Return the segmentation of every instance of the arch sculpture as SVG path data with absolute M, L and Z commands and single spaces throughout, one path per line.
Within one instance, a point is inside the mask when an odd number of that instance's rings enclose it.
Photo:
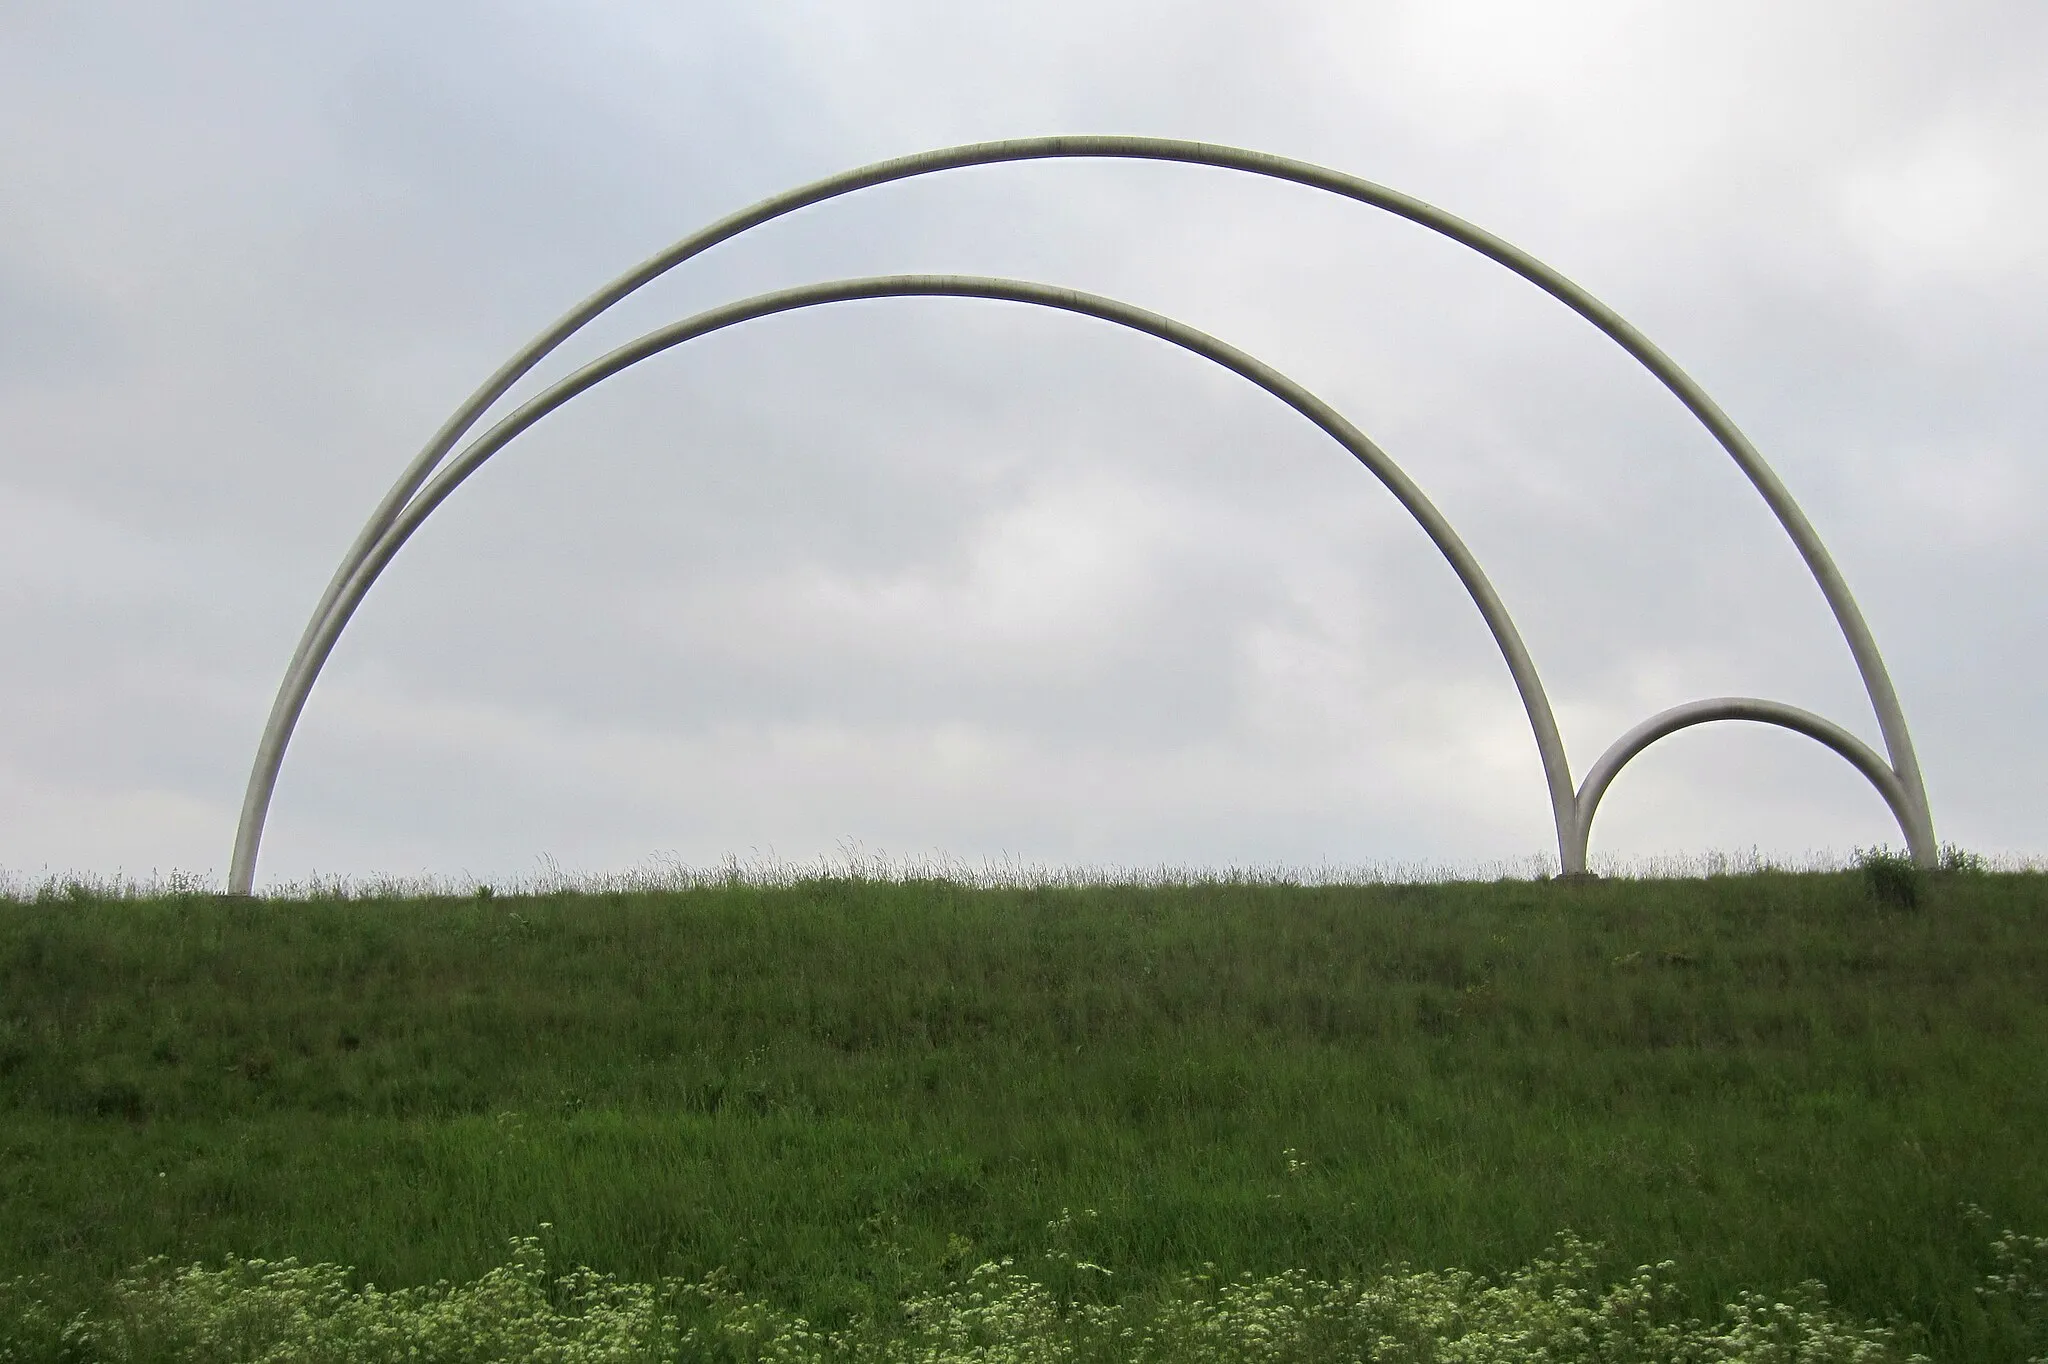
M 1235 372 L 1281 400 L 1344 447 L 1387 487 L 1449 562 L 1490 630 L 1519 692 L 1543 764 L 1563 874 L 1584 874 L 1592 819 L 1609 784 L 1630 759 L 1661 737 L 1692 725 L 1732 719 L 1766 723 L 1804 734 L 1836 751 L 1864 774 L 1891 808 L 1915 861 L 1929 866 L 1937 851 L 1925 789 L 1902 710 L 1869 628 L 1826 548 L 1788 491 L 1739 429 L 1687 374 L 1631 325 L 1570 280 L 1508 243 L 1442 210 L 1371 182 L 1299 161 L 1230 147 L 1155 138 L 1090 136 L 1038 138 L 960 146 L 869 165 L 785 192 L 718 221 L 635 267 L 585 300 L 509 360 L 452 415 L 386 494 L 357 537 L 321 597 L 281 683 L 256 753 L 237 830 L 228 890 L 250 894 L 263 828 L 287 745 L 321 669 L 357 606 L 411 534 L 475 470 L 533 423 L 607 378 L 685 342 L 756 318 L 849 300 L 935 296 L 997 300 L 1081 314 L 1156 337 Z M 1681 705 L 1653 716 L 1615 741 L 1575 789 L 1558 728 L 1533 661 L 1504 606 L 1471 553 L 1427 497 L 1375 443 L 1320 399 L 1270 366 L 1192 327 L 1126 303 L 1038 283 L 967 276 L 896 276 L 834 281 L 769 293 L 715 308 L 645 335 L 576 370 L 456 449 L 511 386 L 584 325 L 644 285 L 723 241 L 797 210 L 870 187 L 952 169 L 1007 162 L 1075 158 L 1176 162 L 1255 174 L 1333 193 L 1413 221 L 1505 266 L 1584 317 L 1648 369 L 1705 426 L 1755 487 L 1801 554 L 1837 621 L 1869 696 L 1886 750 L 1882 756 L 1835 723 L 1793 706 L 1755 698 L 1716 698 Z

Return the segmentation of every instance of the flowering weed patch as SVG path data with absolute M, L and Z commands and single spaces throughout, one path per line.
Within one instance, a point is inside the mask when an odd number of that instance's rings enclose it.
M 550 1280 L 539 1240 L 516 1238 L 510 1260 L 472 1282 L 394 1291 L 353 1287 L 341 1266 L 231 1259 L 218 1269 L 151 1264 L 114 1286 L 107 1308 L 60 1322 L 10 1280 L 12 1325 L 0 1324 L 0 1362 L 54 1359 L 127 1364 L 630 1364 L 640 1361 L 715 1361 L 719 1364 L 1321 1364 L 1341 1360 L 1425 1364 L 1926 1364 L 1892 1329 L 1856 1321 L 1829 1304 L 1821 1284 L 1809 1282 L 1778 1299 L 1744 1292 L 1710 1321 L 1682 1317 L 1670 1261 L 1604 1281 L 1596 1247 L 1563 1233 L 1550 1252 L 1495 1282 L 1467 1272 L 1394 1269 L 1371 1280 L 1325 1280 L 1298 1271 L 1263 1277 L 1183 1276 L 1142 1299 L 1113 1305 L 1060 1294 L 1007 1259 L 980 1264 L 950 1286 L 910 1296 L 896 1313 L 828 1332 L 735 1290 L 722 1272 L 696 1282 L 623 1283 L 584 1268 Z M 1987 1281 L 1986 1292 L 2020 1301 L 2039 1296 L 2044 1239 L 2005 1233 L 1998 1242 L 2004 1272 Z M 1078 1267 L 1058 1250 L 1048 1257 Z

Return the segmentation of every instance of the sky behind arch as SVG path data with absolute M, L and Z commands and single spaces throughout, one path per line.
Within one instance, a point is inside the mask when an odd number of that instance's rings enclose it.
M 395 473 L 480 378 L 562 310 L 632 262 L 742 204 L 838 169 L 931 146 L 1051 132 L 1130 132 L 1234 143 L 1334 166 L 1422 197 L 1529 248 L 1620 310 L 1698 377 L 1771 460 L 1834 550 L 1885 651 L 1920 748 L 1941 837 L 1986 850 L 2037 853 L 2048 807 L 2041 382 L 2048 345 L 2048 12 L 2027 4 L 1185 6 L 279 6 L 27 4 L 0 13 L 0 626 L 12 649 L 0 682 L 0 866 L 18 872 L 223 871 L 249 757 L 283 663 L 333 564 Z M 922 300 L 854 304 L 750 324 L 622 375 L 519 440 L 442 510 L 371 595 L 315 692 L 279 784 L 262 876 L 588 869 L 864 848 L 1082 865 L 1479 862 L 1552 845 L 1537 757 L 1503 665 L 1449 570 L 1362 469 L 1272 399 L 1190 357 L 1101 325 L 999 304 Z M 690 310 L 763 289 L 853 274 L 958 270 L 1071 284 L 1169 313 L 1276 364 L 1356 421 L 1412 473 L 1475 548 L 1530 642 L 1579 772 L 1637 718 L 1695 696 L 1754 693 L 1820 710 L 1875 743 L 1875 723 L 1820 597 L 1752 490 L 1674 401 L 1596 332 L 1506 272 L 1410 225 L 1304 190 L 1188 167 L 1069 164 L 982 168 L 879 189 L 796 215 L 697 260 L 567 346 L 546 375 Z M 1797 737 L 1732 725 L 1671 738 L 1633 764 L 1602 808 L 1595 853 L 1755 848 L 1778 855 L 1898 840 L 1878 799 L 1845 764 Z

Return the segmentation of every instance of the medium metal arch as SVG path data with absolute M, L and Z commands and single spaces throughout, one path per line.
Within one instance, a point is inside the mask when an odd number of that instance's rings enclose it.
M 269 764 L 262 802 L 244 810 L 229 885 L 230 894 L 250 893 L 272 786 L 289 738 L 323 666 L 357 607 L 405 542 L 466 479 L 520 433 L 585 391 L 630 367 L 693 339 L 757 318 L 830 303 L 866 299 L 948 296 L 1024 303 L 1094 317 L 1168 342 L 1227 368 L 1275 396 L 1327 433 L 1370 470 L 1414 518 L 1456 572 L 1496 640 L 1528 715 L 1551 790 L 1561 860 L 1570 866 L 1575 805 L 1561 737 L 1532 658 L 1502 601 L 1467 546 L 1421 489 L 1364 433 L 1300 384 L 1241 350 L 1172 318 L 1101 296 L 1024 281 L 965 276 L 891 276 L 828 282 L 768 293 L 709 310 L 626 343 L 573 373 L 515 409 L 448 461 L 401 509 L 358 562 L 316 625 L 281 694 L 276 747 L 259 755 L 259 773 Z
M 1816 714 L 1785 703 L 1750 697 L 1719 697 L 1685 703 L 1658 713 L 1629 730 L 1605 751 L 1588 772 L 1576 795 L 1574 827 L 1577 866 L 1585 866 L 1593 818 L 1608 787 L 1627 763 L 1658 740 L 1686 728 L 1723 720 L 1753 721 L 1787 729 L 1817 740 L 1849 761 L 1872 783 L 1889 807 L 1910 845 L 1913 838 L 1914 805 L 1911 793 L 1897 772 L 1867 745 L 1840 726 Z

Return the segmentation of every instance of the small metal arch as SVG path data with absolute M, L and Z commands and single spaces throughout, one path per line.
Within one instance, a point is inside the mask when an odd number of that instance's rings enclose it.
M 1454 569 L 1496 639 L 1527 713 L 1551 789 L 1561 859 L 1568 859 L 1574 808 L 1568 765 L 1551 707 L 1519 631 L 1474 556 L 1433 503 L 1390 457 L 1348 420 L 1295 381 L 1239 349 L 1174 319 L 1102 296 L 1025 281 L 963 276 L 891 276 L 828 282 L 770 293 L 715 308 L 645 335 L 593 361 L 515 409 L 445 464 L 406 504 L 360 560 L 319 621 L 280 698 L 282 723 L 275 726 L 276 748 L 259 754 L 259 772 L 267 762 L 273 777 L 319 672 L 362 599 L 408 539 L 462 483 L 505 445 L 554 410 L 613 375 L 683 343 L 753 319 L 824 304 L 863 299 L 944 296 L 1019 302 L 1089 316 L 1164 340 L 1238 374 L 1272 394 L 1328 434 L 1370 470 L 1409 512 Z M 230 884 L 230 893 L 249 894 L 268 803 L 268 787 L 261 803 L 245 809 Z
M 1575 803 L 1576 864 L 1581 870 L 1585 867 L 1593 819 L 1605 791 L 1627 763 L 1658 740 L 1689 727 L 1724 720 L 1751 721 L 1779 727 L 1810 737 L 1841 755 L 1869 780 L 1886 802 L 1910 846 L 1914 837 L 1914 804 L 1902 779 L 1874 750 L 1840 726 L 1816 714 L 1785 703 L 1750 697 L 1719 697 L 1676 705 L 1642 722 L 1617 739 L 1592 766 L 1578 790 Z

